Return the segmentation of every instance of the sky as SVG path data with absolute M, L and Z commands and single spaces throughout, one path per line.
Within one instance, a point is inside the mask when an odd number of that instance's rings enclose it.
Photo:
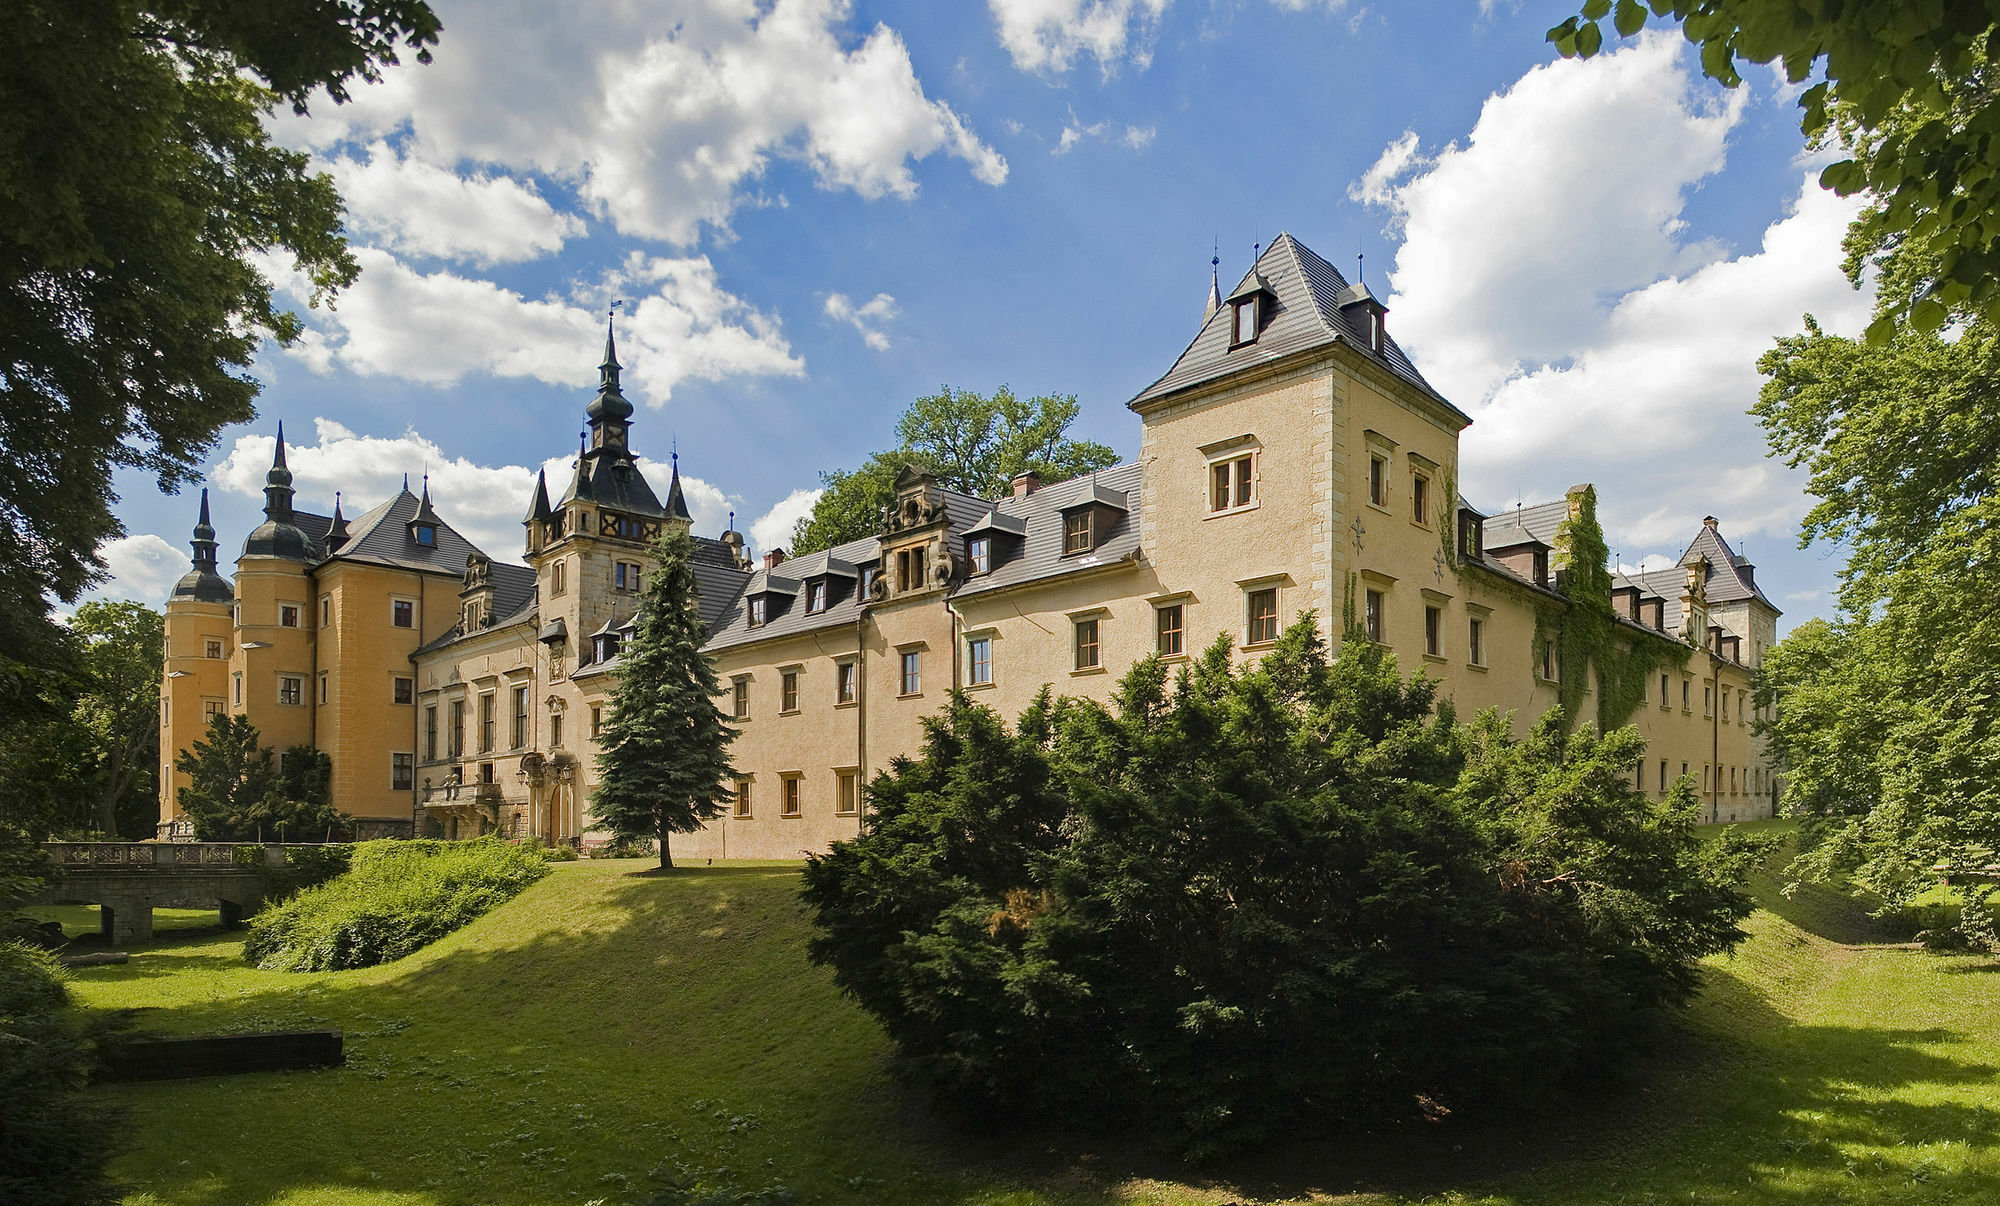
M 260 517 L 262 480 L 282 420 L 301 509 L 358 514 L 426 475 L 439 514 L 498 559 L 518 560 L 535 469 L 566 483 L 614 300 L 636 452 L 661 484 L 676 448 L 698 533 L 718 534 L 733 518 L 757 552 L 784 545 L 827 469 L 852 467 L 883 447 L 906 404 L 941 387 L 1075 395 L 1083 411 L 1072 432 L 1136 456 L 1140 425 L 1124 404 L 1167 369 L 1198 328 L 1215 255 L 1226 294 L 1272 237 L 1286 230 L 1387 299 L 1389 329 L 1437 389 L 1475 420 L 1461 437 L 1461 492 L 1490 514 L 1596 482 L 1606 534 L 1621 565 L 1653 567 L 1676 557 L 1711 513 L 1792 625 L 1830 610 L 1843 550 L 1797 546 L 1805 475 L 1773 460 L 1753 418 L 1758 357 L 1812 314 L 1833 334 L 1859 334 L 1870 302 L 1840 275 L 1840 239 L 1856 207 L 1823 191 L 1798 129 L 1796 90 L 1761 68 L 1733 91 L 1705 81 L 1678 30 L 1649 32 L 1590 62 L 1560 60 L 1542 34 L 1575 9 L 1563 0 L 890 0 L 432 1 L 445 26 L 431 65 L 405 64 L 342 104 L 271 117 L 273 138 L 310 154 L 339 183 L 361 278 L 328 309 L 312 309 L 286 257 L 260 263 L 310 328 L 300 342 L 258 354 L 259 418 L 221 433 L 206 470 L 225 561 Z M 149 476 L 117 477 L 125 535 L 101 550 L 113 574 L 98 594 L 160 603 L 185 568 L 199 491 L 165 497 Z

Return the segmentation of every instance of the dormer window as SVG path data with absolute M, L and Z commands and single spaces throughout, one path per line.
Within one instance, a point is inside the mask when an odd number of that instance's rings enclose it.
M 418 544 L 429 547 L 436 547 L 436 527 L 429 524 L 414 524 L 411 529 L 413 537 Z
M 1259 316 L 1259 299 L 1253 296 L 1238 303 L 1235 307 L 1232 346 L 1240 346 L 1254 342 L 1258 336 Z
M 805 609 L 808 614 L 815 614 L 825 611 L 827 604 L 827 583 L 823 580 L 810 582 L 806 588 L 806 605 Z
M 1093 547 L 1092 514 L 1089 510 L 1083 510 L 1065 515 L 1063 552 L 1065 556 L 1089 551 Z
M 1253 343 L 1259 336 L 1262 322 L 1264 301 L 1276 297 L 1269 281 L 1259 272 L 1253 270 L 1252 274 L 1237 291 L 1224 301 L 1232 307 L 1230 345 L 1232 349 Z
M 767 612 L 767 598 L 760 595 L 752 597 L 749 601 L 748 623 L 752 626 L 761 626 L 766 622 Z
M 992 548 L 990 536 L 979 535 L 966 538 L 966 552 L 969 572 L 973 574 L 984 574 L 990 572 L 992 565 Z
M 606 633 L 595 638 L 594 660 L 601 663 L 618 657 L 620 652 L 620 643 L 618 635 Z

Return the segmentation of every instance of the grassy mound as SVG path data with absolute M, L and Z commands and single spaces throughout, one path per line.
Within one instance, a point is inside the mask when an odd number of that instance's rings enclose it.
M 531 851 L 489 839 L 469 842 L 377 841 L 353 846 L 350 870 L 327 883 L 306 890 L 254 919 L 243 954 L 265 970 L 320 971 L 368 967 L 397 960 L 466 925 L 549 873 L 546 860 Z

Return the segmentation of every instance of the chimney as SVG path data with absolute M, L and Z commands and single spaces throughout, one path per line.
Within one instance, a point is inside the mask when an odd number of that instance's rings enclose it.
M 767 570 L 772 570 L 786 560 L 786 554 L 782 548 L 775 548 L 764 554 L 762 559 L 763 567 Z
M 1040 489 L 1043 484 L 1038 474 L 1031 471 L 1016 475 L 1011 482 L 1011 495 L 1015 498 L 1024 498 Z

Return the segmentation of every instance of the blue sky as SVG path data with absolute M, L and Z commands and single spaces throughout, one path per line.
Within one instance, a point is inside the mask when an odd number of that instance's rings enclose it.
M 1839 238 L 1853 209 L 1814 185 L 1790 91 L 1763 69 L 1733 92 L 1703 82 L 1679 33 L 1651 34 L 1591 63 L 1562 63 L 1541 37 L 1573 7 L 1553 2 L 1364 3 L 1360 0 L 992 0 L 982 3 L 705 0 L 569 4 L 436 2 L 445 27 L 432 66 L 399 68 L 350 104 L 272 120 L 277 138 L 313 153 L 341 184 L 363 277 L 294 349 L 264 349 L 259 420 L 221 434 L 208 477 L 226 558 L 256 520 L 273 427 L 284 419 L 302 508 L 359 512 L 428 471 L 440 513 L 495 555 L 516 560 L 533 469 L 564 473 L 596 378 L 605 306 L 626 299 L 620 338 L 638 448 L 661 473 L 677 440 L 700 532 L 719 532 L 731 510 L 759 548 L 782 543 L 823 469 L 850 466 L 891 441 L 890 425 L 910 399 L 941 386 L 1076 394 L 1084 410 L 1075 432 L 1135 455 L 1139 427 L 1123 403 L 1166 369 L 1196 329 L 1216 244 L 1226 291 L 1271 236 L 1286 229 L 1351 273 L 1360 252 L 1396 335 L 1436 386 L 1476 420 L 1462 438 L 1465 493 L 1489 512 L 1596 481 L 1608 533 L 1623 562 L 1679 554 L 1704 514 L 1715 514 L 1792 623 L 1829 610 L 1839 551 L 1795 548 L 1803 477 L 1770 460 L 1752 419 L 1757 356 L 1810 310 L 1833 332 L 1858 332 L 1868 302 L 1838 276 Z M 159 603 L 185 563 L 196 496 L 163 497 L 149 478 L 124 474 L 108 592 Z M 266 265 L 281 291 L 296 287 L 287 262 Z

